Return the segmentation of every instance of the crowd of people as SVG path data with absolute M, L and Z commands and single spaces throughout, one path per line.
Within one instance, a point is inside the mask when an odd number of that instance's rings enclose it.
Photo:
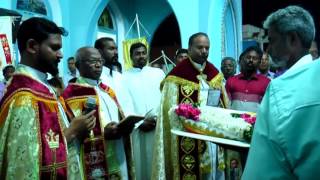
M 318 52 L 314 39 L 315 35 L 314 21 L 309 12 L 298 6 L 288 6 L 269 15 L 263 25 L 268 30 L 269 46 L 264 50 L 257 46 L 251 46 L 245 49 L 239 57 L 224 57 L 221 61 L 221 72 L 208 60 L 210 45 L 209 35 L 199 32 L 190 36 L 187 49 L 177 49 L 175 56 L 176 65 L 167 75 L 160 69 L 148 65 L 149 51 L 145 44 L 138 42 L 131 45 L 130 56 L 133 65 L 131 69 L 124 71 L 119 63 L 117 45 L 112 38 L 104 37 L 96 40 L 94 44 L 79 48 L 74 56 L 67 58 L 69 72 L 60 78 L 58 64 L 62 58 L 62 37 L 67 35 L 66 30 L 45 18 L 33 17 L 23 22 L 18 31 L 17 39 L 21 60 L 17 66 L 8 65 L 3 70 L 4 82 L 0 84 L 0 179 L 134 179 L 138 180 L 161 179 L 250 179 L 314 179 L 319 161 L 316 154 L 320 149 L 320 141 L 317 135 L 320 124 L 317 116 L 320 106 L 320 87 L 313 85 L 320 78 L 317 74 L 320 64 L 317 60 Z M 181 128 L 182 124 L 169 117 L 169 109 L 181 103 L 187 103 L 254 112 L 258 114 L 251 145 L 249 151 L 172 134 L 170 129 Z M 48 73 L 53 77 L 48 79 Z

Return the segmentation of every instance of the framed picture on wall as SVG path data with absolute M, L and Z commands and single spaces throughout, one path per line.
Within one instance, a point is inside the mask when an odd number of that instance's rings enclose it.
M 26 11 L 39 14 L 46 15 L 47 15 L 47 12 L 45 4 L 43 1 L 44 0 L 17 0 L 17 9 L 20 10 Z

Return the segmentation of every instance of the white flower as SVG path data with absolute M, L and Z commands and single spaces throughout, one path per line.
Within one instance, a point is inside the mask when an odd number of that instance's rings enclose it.
M 188 127 L 203 133 L 207 135 L 217 136 L 219 137 L 238 140 L 244 141 L 244 132 L 250 130 L 250 129 L 252 125 L 246 122 L 241 118 L 235 118 L 231 116 L 231 112 L 239 112 L 237 113 L 241 114 L 244 112 L 230 110 L 219 108 L 204 106 L 205 107 L 201 107 L 200 121 L 197 122 L 192 120 L 184 120 L 184 125 Z M 181 122 L 181 117 L 180 120 Z

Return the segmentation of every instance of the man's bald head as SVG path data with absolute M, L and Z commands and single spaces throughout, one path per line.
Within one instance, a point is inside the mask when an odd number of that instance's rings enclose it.
M 96 48 L 90 47 L 83 47 L 79 49 L 78 49 L 75 56 L 76 61 L 76 65 L 79 71 L 81 76 L 87 78 L 98 80 L 100 78 L 102 70 L 103 60 L 100 53 L 99 52 Z

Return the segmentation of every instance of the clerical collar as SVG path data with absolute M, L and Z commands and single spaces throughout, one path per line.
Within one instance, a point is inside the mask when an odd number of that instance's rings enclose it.
M 26 65 L 22 64 L 18 64 L 17 68 L 17 72 L 20 72 L 24 74 L 28 75 L 41 82 L 45 84 L 48 84 L 47 79 L 48 76 L 47 73 L 44 73 L 36 69 Z
M 202 73 L 205 68 L 206 64 L 206 62 L 205 62 L 202 64 L 197 63 L 192 60 L 191 59 L 190 57 L 190 61 L 195 68 L 200 72 Z
M 88 78 L 87 78 L 80 76 L 78 79 L 78 81 L 87 83 L 88 84 L 92 86 L 96 86 L 100 83 L 98 82 L 100 81 L 92 79 Z
M 191 60 L 191 59 L 190 57 L 190 61 L 193 67 L 199 71 L 199 75 L 196 76 L 196 77 L 199 81 L 203 80 L 206 81 L 207 79 L 207 75 L 205 74 L 203 74 L 204 68 L 205 70 L 206 62 L 205 62 L 202 64 L 197 63 Z

